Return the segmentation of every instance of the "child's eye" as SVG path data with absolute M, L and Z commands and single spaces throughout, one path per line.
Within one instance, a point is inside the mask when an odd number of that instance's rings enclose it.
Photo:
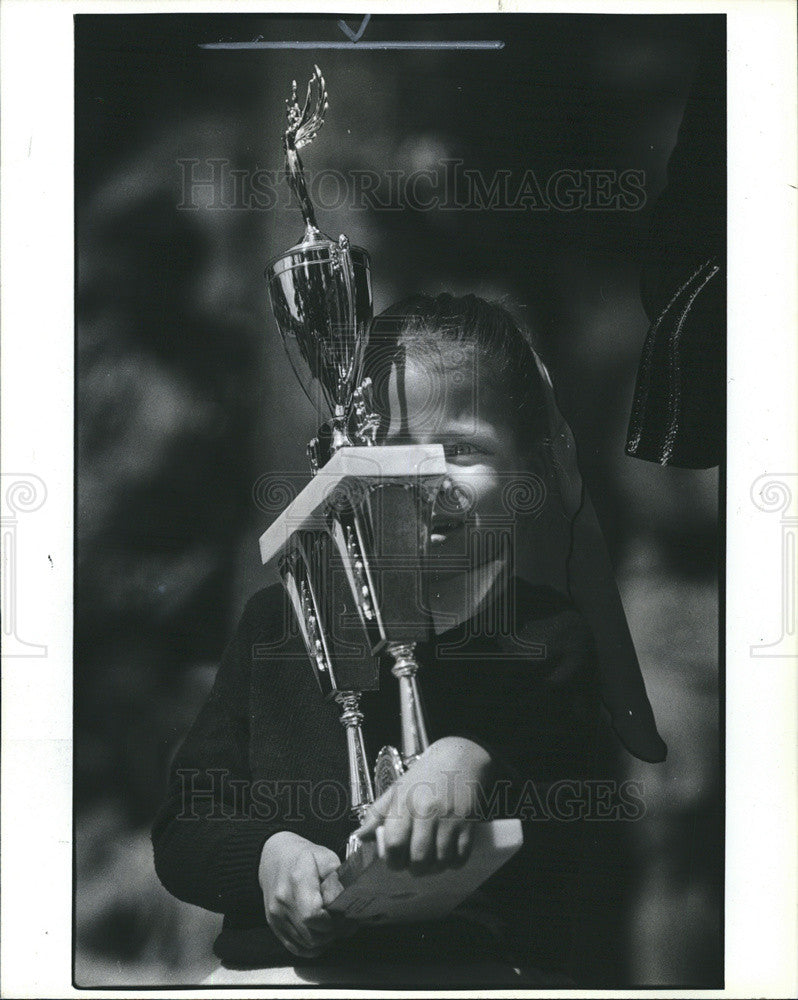
M 455 443 L 444 444 L 444 452 L 446 458 L 451 458 L 479 454 L 480 450 L 473 445 L 467 442 L 457 442 Z

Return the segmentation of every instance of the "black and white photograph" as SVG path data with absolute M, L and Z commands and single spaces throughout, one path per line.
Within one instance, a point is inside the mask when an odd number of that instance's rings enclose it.
M 728 993 L 741 826 L 738 789 L 747 787 L 726 727 L 742 699 L 733 679 L 741 655 L 763 688 L 795 672 L 795 456 L 740 471 L 739 363 L 727 337 L 740 275 L 732 207 L 730 23 L 724 3 L 561 9 L 348 12 L 156 5 L 75 6 L 70 20 L 73 126 L 71 221 L 74 332 L 64 351 L 73 372 L 42 346 L 40 362 L 64 373 L 66 416 L 47 418 L 72 445 L 63 479 L 32 463 L 3 474 L 3 683 L 32 697 L 37 665 L 63 655 L 64 715 L 48 725 L 67 769 L 57 852 L 72 915 L 59 920 L 68 992 L 285 989 L 308 997 L 328 990 L 481 991 Z M 25 617 L 26 552 L 68 578 L 72 599 L 58 613 L 64 648 Z M 770 616 L 734 646 L 738 587 L 760 573 Z M 741 585 L 736 512 L 745 501 L 769 548 Z M 33 522 L 73 489 L 61 518 L 72 548 L 57 550 Z M 62 261 L 65 241 L 24 251 L 41 266 L 38 299 Z M 25 787 L 18 738 L 2 780 L 15 796 Z M 793 244 L 774 271 L 773 289 L 789 288 Z M 2 836 L 18 856 L 6 808 Z M 756 407 L 768 389 L 747 386 Z
M 76 785 L 76 983 L 101 986 L 181 980 L 208 984 L 714 986 L 721 985 L 722 825 L 718 727 L 718 466 L 723 462 L 725 321 L 725 48 L 723 16 L 521 16 L 502 17 L 259 17 L 81 16 L 76 19 L 77 398 Z M 357 892 L 356 867 L 379 868 Z

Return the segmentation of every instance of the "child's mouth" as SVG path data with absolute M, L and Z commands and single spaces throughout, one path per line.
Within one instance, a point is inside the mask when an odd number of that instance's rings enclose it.
M 464 525 L 463 521 L 457 521 L 445 522 L 442 521 L 433 523 L 430 534 L 430 545 L 438 545 L 443 543 L 454 533 L 463 529 Z

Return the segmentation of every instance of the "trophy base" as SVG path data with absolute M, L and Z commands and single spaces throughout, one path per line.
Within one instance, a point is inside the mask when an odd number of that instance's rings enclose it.
M 331 911 L 361 922 L 375 924 L 405 923 L 432 920 L 444 917 L 473 893 L 520 849 L 523 842 L 521 822 L 516 818 L 477 823 L 470 857 L 463 867 L 417 876 L 406 870 L 397 871 L 388 868 L 384 860 L 383 829 L 378 827 L 375 841 L 367 841 L 342 864 L 337 874 L 344 889 L 327 908 Z

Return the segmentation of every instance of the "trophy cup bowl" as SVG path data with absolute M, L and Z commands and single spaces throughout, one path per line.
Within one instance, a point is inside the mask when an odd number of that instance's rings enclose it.
M 352 443 L 345 426 L 345 418 L 361 373 L 363 354 L 373 313 L 369 254 L 360 247 L 350 247 L 344 235 L 336 242 L 315 231 L 310 237 L 273 261 L 265 268 L 273 312 L 282 338 L 296 375 L 307 395 L 313 400 L 294 358 L 297 352 L 311 377 L 323 392 L 333 417 L 334 447 Z

